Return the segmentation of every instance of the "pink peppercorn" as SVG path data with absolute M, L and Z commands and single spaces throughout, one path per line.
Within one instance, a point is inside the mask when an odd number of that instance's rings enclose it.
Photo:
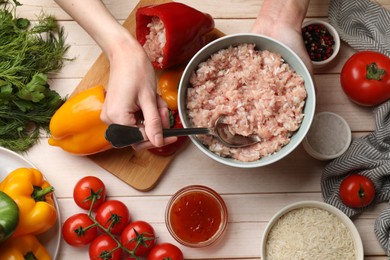
M 312 25 L 305 26 L 302 30 L 302 34 L 304 41 L 305 46 L 308 53 L 312 61 L 323 61 L 329 58 L 333 53 L 333 49 L 335 42 L 332 36 L 324 25 L 320 24 L 310 24 Z

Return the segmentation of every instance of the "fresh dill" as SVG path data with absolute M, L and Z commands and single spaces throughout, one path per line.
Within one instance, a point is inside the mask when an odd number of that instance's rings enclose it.
M 39 140 L 41 130 L 48 132 L 48 127 L 52 116 L 65 100 L 56 92 L 50 89 L 48 82 L 48 73 L 60 70 L 66 60 L 65 55 L 69 47 L 65 42 L 64 29 L 57 24 L 55 17 L 41 13 L 38 17 L 38 21 L 33 25 L 27 18 L 16 18 L 16 8 L 21 5 L 17 0 L 0 0 L 0 146 L 19 152 L 25 152 Z

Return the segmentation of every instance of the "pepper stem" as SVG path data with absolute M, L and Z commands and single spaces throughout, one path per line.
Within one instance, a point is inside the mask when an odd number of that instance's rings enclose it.
M 38 260 L 38 258 L 31 252 L 27 252 L 27 253 L 24 257 L 25 260 Z
M 366 77 L 367 79 L 380 81 L 386 73 L 386 70 L 379 68 L 375 62 L 371 62 L 373 63 L 366 65 Z
M 46 201 L 45 195 L 46 196 L 48 194 L 53 192 L 54 191 L 54 187 L 50 186 L 50 187 L 43 188 L 38 186 L 34 186 L 34 190 L 31 196 L 35 201 Z

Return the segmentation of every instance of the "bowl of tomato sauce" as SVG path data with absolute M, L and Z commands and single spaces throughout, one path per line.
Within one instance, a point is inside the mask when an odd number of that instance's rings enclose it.
M 228 221 L 228 211 L 224 201 L 220 195 L 215 191 L 208 187 L 200 185 L 191 185 L 181 189 L 174 194 L 168 203 L 166 210 L 165 219 L 166 225 L 168 230 L 175 240 L 185 246 L 198 248 L 208 246 L 216 242 L 223 234 L 226 229 Z

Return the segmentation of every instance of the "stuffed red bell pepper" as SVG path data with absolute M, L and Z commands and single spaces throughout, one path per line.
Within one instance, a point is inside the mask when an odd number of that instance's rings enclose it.
M 156 69 L 166 69 L 186 62 L 201 48 L 206 44 L 206 34 L 214 29 L 214 20 L 210 15 L 197 10 L 184 4 L 173 2 L 163 4 L 143 7 L 137 9 L 136 16 L 136 35 L 137 39 L 144 48 L 153 64 Z

